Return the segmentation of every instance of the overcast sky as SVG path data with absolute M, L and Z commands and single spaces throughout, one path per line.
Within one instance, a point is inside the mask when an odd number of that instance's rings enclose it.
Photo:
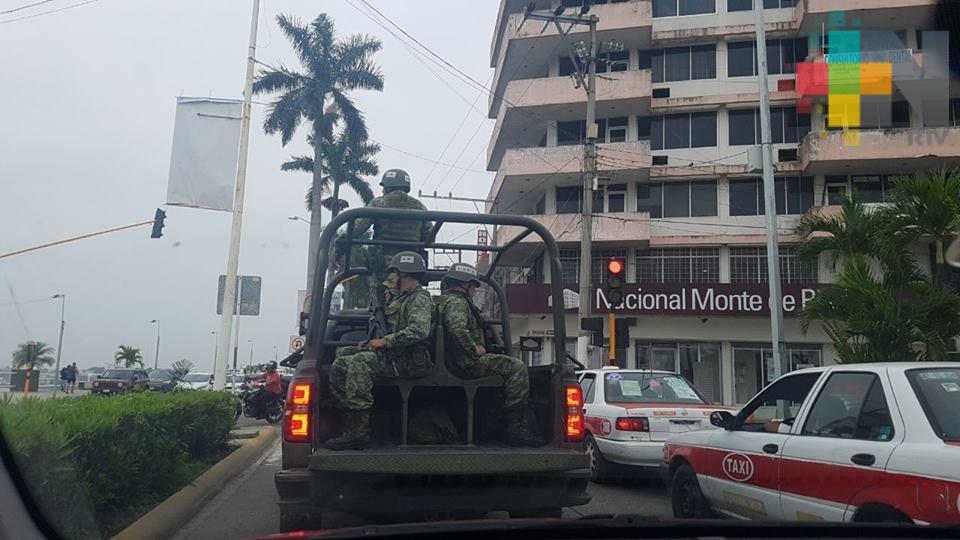
M 0 253 L 151 218 L 166 194 L 176 95 L 241 98 L 252 0 L 103 0 L 49 15 L 3 24 L 13 18 L 77 4 L 80 0 L 55 0 L 43 6 L 0 16 L 0 196 Z M 230 214 L 170 207 L 163 239 L 150 239 L 148 226 L 0 260 L 0 367 L 9 365 L 11 352 L 24 340 L 40 340 L 56 346 L 60 309 L 54 294 L 66 293 L 66 326 L 62 360 L 83 367 L 108 364 L 120 343 L 139 347 L 152 368 L 156 335 L 151 319 L 161 320 L 160 367 L 186 357 L 204 371 L 212 370 L 217 276 L 225 272 Z M 376 142 L 435 160 L 466 119 L 441 161 L 470 169 L 455 188 L 459 196 L 485 197 L 493 175 L 484 171 L 484 150 L 494 121 L 485 119 L 486 95 L 469 108 L 480 92 L 429 64 L 447 83 L 440 82 L 405 46 L 343 0 L 262 0 L 257 59 L 297 67 L 296 58 L 273 20 L 281 12 L 308 20 L 325 11 L 335 19 L 339 36 L 363 32 L 379 37 L 385 46 L 375 57 L 385 76 L 385 91 L 355 93 Z M 302 203 L 309 175 L 279 172 L 279 165 L 291 154 L 306 152 L 303 131 L 286 148 L 262 131 L 264 106 L 254 104 L 240 267 L 240 274 L 263 276 L 261 316 L 242 318 L 240 336 L 240 362 L 248 362 L 253 339 L 255 363 L 273 359 L 275 346 L 282 357 L 296 328 L 297 292 L 305 283 L 307 224 L 286 218 L 307 215 Z M 446 59 L 482 83 L 490 79 L 489 47 L 498 1 L 370 0 L 379 10 Z M 416 190 L 434 165 L 385 146 L 378 159 L 381 170 L 398 166 L 410 172 Z M 424 184 L 423 191 L 449 191 L 465 171 L 437 166 Z M 474 211 L 471 203 L 426 203 L 432 208 Z M 31 3 L 27 0 L 0 0 L 0 12 Z

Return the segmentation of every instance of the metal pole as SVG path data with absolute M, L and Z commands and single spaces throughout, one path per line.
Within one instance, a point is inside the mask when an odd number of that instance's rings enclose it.
M 160 319 L 156 320 L 157 326 L 157 338 L 156 342 L 155 361 L 154 369 L 157 369 L 158 365 L 159 354 L 160 344 Z
M 248 365 L 252 365 L 254 349 L 254 344 L 253 340 L 250 340 L 250 360 Z
M 588 77 L 586 86 L 587 98 L 585 155 L 582 196 L 581 249 L 579 280 L 579 316 L 580 326 L 577 342 L 577 356 L 580 361 L 588 365 L 589 347 L 589 333 L 583 330 L 583 321 L 590 316 L 591 286 L 593 189 L 597 176 L 596 147 L 597 129 L 595 119 L 596 81 L 596 62 L 598 51 L 598 44 L 596 32 L 597 18 L 591 15 L 589 20 L 590 42 L 587 61 L 588 65 Z
M 57 350 L 55 373 L 55 377 L 57 378 L 57 383 L 55 386 L 54 395 L 59 387 L 62 345 L 65 326 L 65 320 L 64 316 L 65 310 L 65 294 L 57 294 L 52 297 L 61 299 L 61 315 L 60 326 Z
M 0 254 L 0 259 L 34 251 L 45 248 L 88 238 L 110 233 L 142 226 L 153 224 L 155 220 L 149 220 L 119 227 L 112 228 L 90 233 L 52 242 L 46 243 L 31 247 Z
M 608 350 L 607 365 L 616 365 L 616 348 L 617 344 L 616 327 L 616 321 L 615 314 L 611 312 L 608 315 L 609 337 Z
M 215 341 L 214 362 L 214 366 L 216 363 L 217 356 L 218 352 L 219 342 L 218 336 L 216 331 L 211 331 L 211 333 L 210 334 L 215 336 Z
M 235 321 L 236 321 L 234 346 L 233 365 L 233 371 L 236 372 L 238 360 L 238 353 L 240 337 L 240 324 L 241 320 L 240 311 L 240 297 L 242 293 L 242 281 L 238 276 L 238 290 L 237 301 L 235 307 Z
M 250 116 L 252 97 L 252 86 L 255 68 L 256 42 L 260 0 L 254 0 L 253 4 L 243 100 L 242 118 L 232 222 L 223 304 L 225 307 L 234 305 L 237 291 L 237 279 L 247 161 L 249 142 Z M 231 312 L 225 308 L 222 312 L 218 352 L 214 368 L 214 390 L 222 390 L 225 386 L 229 347 L 231 338 Z
M 758 74 L 760 103 L 761 146 L 767 239 L 767 252 L 769 295 L 773 352 L 774 374 L 776 379 L 783 373 L 782 356 L 783 348 L 783 320 L 778 241 L 778 236 L 774 172 L 773 171 L 771 125 L 765 33 L 762 1 L 754 0 L 754 9 L 756 32 L 757 70 Z

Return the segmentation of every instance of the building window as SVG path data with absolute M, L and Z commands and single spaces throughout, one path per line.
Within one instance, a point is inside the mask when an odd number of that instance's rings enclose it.
M 956 127 L 960 126 L 960 98 L 952 98 L 949 103 L 949 126 Z
M 652 82 L 655 83 L 716 78 L 716 47 L 714 43 L 708 45 L 688 46 L 646 51 L 650 63 Z
M 594 198 L 593 211 L 597 213 L 621 213 L 625 211 L 626 184 L 608 184 L 601 185 L 599 189 L 594 191 Z
M 597 73 L 606 73 L 627 71 L 629 64 L 629 51 L 610 51 L 612 52 L 600 53 L 596 67 Z M 586 69 L 580 69 L 583 67 L 579 58 L 573 59 L 567 56 L 560 56 L 558 66 L 558 75 L 562 77 L 570 75 L 580 71 L 586 75 Z
M 537 203 L 535 207 L 535 215 L 545 215 L 545 196 L 542 196 Z
M 734 343 L 732 348 L 733 354 L 734 378 L 734 403 L 739 404 L 745 404 L 762 389 L 776 379 L 776 370 L 773 364 L 773 351 L 770 344 L 742 344 Z M 787 344 L 783 361 L 784 365 L 781 374 L 810 367 L 818 367 L 822 365 L 822 349 L 820 345 L 796 344 Z
M 651 117 L 651 150 L 657 150 L 717 146 L 717 120 L 716 111 L 707 112 L 680 114 Z
M 627 140 L 628 134 L 628 117 L 616 117 L 607 119 L 597 119 L 599 143 L 623 142 Z M 560 146 L 585 144 L 586 136 L 586 120 L 575 120 L 573 121 L 557 121 L 557 145 Z
M 860 129 L 905 128 L 910 128 L 910 107 L 906 101 L 893 101 L 892 103 L 888 100 L 872 100 L 867 96 L 861 98 L 860 123 Z
M 653 369 L 679 373 L 691 382 L 701 393 L 708 402 L 717 403 L 721 402 L 720 352 L 721 348 L 719 343 L 679 343 L 667 342 L 661 343 L 636 341 L 635 345 L 636 369 Z
M 796 215 L 805 213 L 814 204 L 814 186 L 813 177 L 776 177 L 775 182 L 775 187 L 777 214 L 782 215 Z M 731 216 L 765 215 L 764 202 L 763 183 L 762 179 L 740 179 L 730 181 L 729 188 L 729 208 Z
M 848 184 L 848 180 L 846 176 L 825 176 L 825 192 L 824 196 L 826 205 L 840 205 L 842 202 L 842 195 L 847 194 Z
M 611 258 L 618 258 L 625 261 L 627 253 L 626 249 L 607 249 L 603 250 L 595 250 L 592 252 L 591 265 L 591 283 L 598 284 L 606 283 L 608 275 L 608 263 Z
M 739 246 L 730 248 L 730 283 L 768 283 L 768 273 L 766 251 L 766 247 Z M 780 246 L 779 250 L 781 282 L 791 284 L 819 284 L 818 270 L 816 265 L 803 262 L 796 255 L 794 247 Z
M 807 54 L 807 38 L 795 38 L 793 39 L 774 39 L 766 41 L 767 51 L 768 74 L 790 74 L 795 73 L 795 64 L 804 60 Z M 757 63 L 755 45 L 755 41 L 728 43 L 728 77 L 757 76 Z
M 799 143 L 811 131 L 811 114 L 797 113 L 796 107 L 779 107 L 771 109 L 771 134 L 772 142 L 776 144 L 789 143 Z M 761 134 L 759 109 L 740 109 L 728 111 L 729 141 L 730 146 L 743 145 L 755 145 L 761 143 Z
M 559 255 L 564 284 L 574 284 L 579 283 L 579 277 L 580 253 L 579 249 L 560 249 Z
M 867 203 L 881 203 L 886 201 L 894 185 L 901 175 L 889 175 L 868 174 L 864 175 L 834 175 L 826 177 L 826 203 L 832 205 L 840 205 L 840 194 L 847 193 L 851 187 L 858 195 L 861 201 Z
M 719 248 L 713 247 L 699 247 L 695 248 L 664 248 L 641 250 L 637 250 L 637 283 L 677 283 L 681 284 L 698 283 L 718 283 L 720 262 Z
M 653 0 L 653 17 L 667 17 L 683 15 L 711 14 L 716 12 L 715 0 Z
M 660 183 L 656 184 L 637 184 L 637 212 L 649 212 L 651 218 L 690 217 L 696 217 L 717 216 L 717 180 L 706 180 L 704 181 Z
M 727 5 L 727 12 L 748 11 L 753 11 L 753 4 L 752 0 L 728 0 Z M 766 9 L 787 8 L 795 6 L 797 0 L 763 0 L 763 8 Z
M 582 197 L 582 186 L 559 186 L 555 188 L 556 198 L 556 214 L 576 214 L 581 213 Z

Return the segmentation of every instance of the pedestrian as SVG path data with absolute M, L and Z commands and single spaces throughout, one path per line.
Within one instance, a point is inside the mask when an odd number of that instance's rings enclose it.
M 74 393 L 77 378 L 78 370 L 75 362 L 68 366 L 68 373 L 69 393 Z
M 441 281 L 441 296 L 437 303 L 437 317 L 444 330 L 444 352 L 446 364 L 451 373 L 463 379 L 473 379 L 496 375 L 504 378 L 503 393 L 503 404 L 506 415 L 507 443 L 514 446 L 538 446 L 543 443 L 529 428 L 527 422 L 527 403 L 529 395 L 529 379 L 526 365 L 520 360 L 509 356 L 487 352 L 484 336 L 485 323 L 481 311 L 473 304 L 473 297 L 480 283 L 476 269 L 468 263 L 454 263 Z
M 392 297 L 385 309 L 387 324 L 386 335 L 363 342 L 356 347 L 344 347 L 339 350 L 330 371 L 330 389 L 341 412 L 342 427 L 338 435 L 326 441 L 323 446 L 333 450 L 356 449 L 364 447 L 370 441 L 370 410 L 373 405 L 373 387 L 375 381 L 393 377 L 418 378 L 429 374 L 433 366 L 429 352 L 429 338 L 433 329 L 435 309 L 431 295 L 420 285 L 427 268 L 420 254 L 405 250 L 395 255 L 387 269 L 388 279 L 397 284 L 398 294 Z
M 66 392 L 66 390 L 69 378 L 69 370 L 67 365 L 61 368 L 59 373 L 60 381 L 59 388 L 61 392 Z

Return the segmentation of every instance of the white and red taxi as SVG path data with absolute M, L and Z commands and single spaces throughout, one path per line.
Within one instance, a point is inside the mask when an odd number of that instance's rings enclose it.
M 665 468 L 671 480 L 670 489 L 674 516 L 684 518 L 707 517 L 714 511 L 744 519 L 773 519 L 795 521 L 896 522 L 934 524 L 960 524 L 960 363 L 920 363 L 852 364 L 800 370 L 779 378 L 753 398 L 736 416 L 717 413 L 710 420 L 721 429 L 672 436 L 665 449 Z
M 713 428 L 709 419 L 712 412 L 728 408 L 707 403 L 695 387 L 679 374 L 663 371 L 606 368 L 585 370 L 578 374 L 584 397 L 585 448 L 590 460 L 590 478 L 595 481 L 600 481 L 614 473 L 644 473 L 656 475 L 663 460 L 664 442 L 673 434 Z

